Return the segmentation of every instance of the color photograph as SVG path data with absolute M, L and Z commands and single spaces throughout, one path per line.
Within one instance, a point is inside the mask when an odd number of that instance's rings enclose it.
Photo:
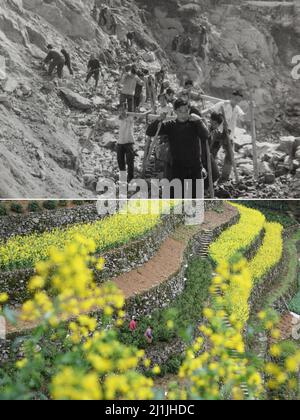
M 0 0 L 0 401 L 99 401 L 99 416 L 153 417 L 203 416 L 202 401 L 291 401 L 300 399 L 300 0 Z

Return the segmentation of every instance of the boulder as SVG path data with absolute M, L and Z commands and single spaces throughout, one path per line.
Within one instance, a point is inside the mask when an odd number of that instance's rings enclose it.
M 287 174 L 288 172 L 287 168 L 282 164 L 279 164 L 276 168 L 275 175 L 276 177 L 280 177 Z
M 16 90 L 19 85 L 19 81 L 16 79 L 12 77 L 9 77 L 4 86 L 4 91 L 8 93 L 12 93 Z
M 279 146 L 277 148 L 278 151 L 281 151 L 288 155 L 292 154 L 295 146 L 295 137 L 293 136 L 287 136 L 285 137 L 281 137 Z
M 26 96 L 27 97 L 32 95 L 32 90 L 29 84 L 27 83 L 21 83 L 20 89 L 21 89 L 23 96 Z
M 258 143 L 257 144 L 257 154 L 259 159 L 264 159 L 265 155 L 269 156 L 273 156 L 276 151 L 277 145 L 275 144 L 270 143 L 266 142 L 260 142 Z M 242 153 L 244 157 L 253 157 L 253 153 L 252 144 L 250 145 L 246 145 L 241 149 L 241 153 Z
M 235 151 L 237 151 L 237 152 L 242 148 L 247 145 L 251 145 L 252 144 L 252 140 L 251 136 L 245 133 L 245 130 L 239 129 L 237 131 L 238 134 L 234 140 Z
M 117 141 L 113 134 L 112 134 L 108 132 L 104 134 L 101 139 L 100 146 L 101 146 L 108 149 L 113 150 L 115 149 L 117 142 Z
M 252 164 L 253 166 L 253 160 L 249 158 L 243 158 L 238 156 L 236 159 L 236 163 L 239 167 L 239 165 L 248 164 Z
M 261 161 L 263 162 L 259 162 L 258 167 L 260 175 L 261 174 L 269 174 L 273 172 L 270 166 L 266 161 Z
M 149 52 L 145 51 L 142 55 L 142 59 L 147 63 L 150 63 L 155 62 L 156 58 L 155 54 L 153 53 L 155 52 Z
M 253 165 L 249 163 L 247 164 L 243 164 L 239 165 L 239 169 L 242 175 L 248 176 L 252 174 L 253 172 Z
M 104 123 L 106 128 L 111 129 L 115 129 L 119 127 L 118 120 L 118 118 L 116 117 L 113 117 L 105 119 Z
M 270 161 L 273 165 L 275 165 L 279 162 L 283 162 L 286 156 L 286 154 L 282 152 L 276 151 L 272 154 Z
M 300 167 L 300 159 L 298 160 L 293 160 L 293 169 L 299 169 Z
M 284 167 L 288 169 L 289 170 L 293 169 L 292 168 L 292 164 L 290 156 L 286 156 L 283 163 Z
M 268 173 L 264 174 L 264 183 L 270 185 L 275 183 L 276 179 L 275 174 L 271 173 Z
M 73 108 L 75 108 L 81 110 L 89 110 L 91 109 L 93 105 L 91 101 L 90 100 L 71 90 L 66 88 L 60 88 L 59 90 L 61 94 L 68 104 Z
M 296 150 L 296 151 L 295 155 L 296 159 L 300 161 L 300 148 L 299 146 Z
M 32 57 L 39 60 L 43 60 L 45 57 L 45 53 L 40 49 L 34 45 L 32 44 L 31 44 L 27 47 Z
M 106 102 L 105 98 L 97 96 L 92 99 L 94 106 L 98 106 L 105 105 L 106 103 Z
M 5 95 L 0 95 L 0 104 L 4 105 L 7 109 L 10 109 L 11 107 L 11 105 L 9 101 L 7 96 Z

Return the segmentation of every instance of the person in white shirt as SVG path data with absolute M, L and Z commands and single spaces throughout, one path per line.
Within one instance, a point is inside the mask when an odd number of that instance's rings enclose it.
M 172 104 L 168 102 L 166 95 L 166 94 L 163 93 L 158 96 L 159 105 L 157 111 L 159 115 L 165 113 L 167 117 L 173 116 L 174 114 L 174 108 Z
M 245 115 L 244 111 L 242 109 L 239 105 L 243 97 L 242 93 L 238 91 L 234 91 L 232 94 L 232 98 L 228 101 L 219 102 L 212 107 L 208 110 L 206 110 L 203 114 L 210 112 L 222 113 L 222 106 L 225 112 L 225 116 L 230 132 L 231 138 L 234 139 L 236 135 L 236 130 L 239 120 L 243 119 Z
M 135 65 L 128 65 L 125 69 L 125 75 L 124 73 L 121 80 L 122 88 L 120 99 L 120 105 L 126 104 L 127 108 L 129 112 L 134 112 L 135 108 L 134 103 L 134 99 L 137 83 L 144 87 L 144 82 L 137 75 L 137 71 Z
M 119 105 L 120 112 L 118 120 L 119 130 L 119 135 L 117 141 L 117 157 L 119 169 L 121 172 L 126 171 L 126 165 L 127 167 L 127 179 L 129 184 L 133 180 L 134 176 L 134 162 L 135 158 L 134 143 L 134 117 L 127 114 L 126 104 Z M 143 113 L 137 118 L 144 118 L 147 113 Z

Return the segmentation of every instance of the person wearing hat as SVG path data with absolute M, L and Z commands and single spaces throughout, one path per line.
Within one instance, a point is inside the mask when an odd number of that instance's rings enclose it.
M 163 136 L 167 136 L 170 147 L 171 165 L 170 176 L 171 180 L 179 179 L 183 188 L 186 184 L 186 180 L 192 180 L 192 197 L 188 198 L 197 198 L 197 180 L 202 179 L 203 175 L 203 171 L 206 161 L 206 143 L 209 133 L 205 124 L 198 115 L 190 114 L 189 102 L 182 99 L 177 99 L 174 105 L 174 110 L 177 117 L 175 121 L 164 122 L 167 114 L 164 113 L 148 127 L 146 134 L 152 138 L 156 135 Z M 182 198 L 182 193 L 180 197 L 173 198 Z
M 230 100 L 224 101 L 219 102 L 204 112 L 203 115 L 211 112 L 215 112 L 219 113 L 222 112 L 222 108 L 224 108 L 226 120 L 227 122 L 231 137 L 234 139 L 236 135 L 236 131 L 238 122 L 244 118 L 246 114 L 245 113 L 240 106 L 240 104 L 244 97 L 242 93 L 238 89 L 232 92 Z
M 95 88 L 99 87 L 98 86 L 100 76 L 101 66 L 99 59 L 96 58 L 95 55 L 92 55 L 88 63 L 87 67 L 88 71 L 85 82 L 88 83 L 91 78 L 93 77 L 95 81 Z
M 137 74 L 137 70 L 135 65 L 129 65 L 125 67 L 125 72 L 122 76 L 121 82 L 122 86 L 120 97 L 120 105 L 126 104 L 128 112 L 135 112 L 135 105 L 134 100 L 136 89 L 137 83 L 143 87 L 144 87 L 145 83 Z
M 179 98 L 189 103 L 190 113 L 190 114 L 194 114 L 199 116 L 200 117 L 201 117 L 201 113 L 200 112 L 195 106 L 191 105 L 190 96 L 188 91 L 186 90 L 181 90 L 183 91 L 179 92 L 178 97 Z

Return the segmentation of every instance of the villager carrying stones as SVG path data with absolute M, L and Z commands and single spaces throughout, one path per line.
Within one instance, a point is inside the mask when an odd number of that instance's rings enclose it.
M 52 76 L 54 70 L 57 70 L 57 74 L 60 79 L 63 77 L 63 69 L 65 65 L 65 58 L 63 54 L 53 49 L 53 47 L 50 43 L 47 47 L 48 51 L 49 51 L 46 58 L 45 57 L 44 63 L 45 65 L 49 64 L 48 73 L 49 76 Z

